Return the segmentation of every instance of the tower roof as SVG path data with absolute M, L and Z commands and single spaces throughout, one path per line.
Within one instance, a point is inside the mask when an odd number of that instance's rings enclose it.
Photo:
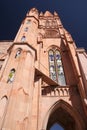
M 52 16 L 50 17 L 54 16 L 48 11 L 47 10 L 44 14 L 44 16 Z
M 54 12 L 54 16 L 58 16 L 57 12 L 55 10 Z

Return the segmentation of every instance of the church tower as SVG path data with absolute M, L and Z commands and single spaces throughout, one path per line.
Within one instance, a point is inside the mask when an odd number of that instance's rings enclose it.
M 77 48 L 74 41 L 69 33 L 63 26 L 59 17 L 57 13 L 52 14 L 48 11 L 39 13 L 37 9 L 33 8 L 28 12 L 19 29 L 14 41 L 1 41 L 0 44 L 0 126 L 1 130 L 51 130 L 52 126 L 56 124 L 60 125 L 64 130 L 87 130 L 87 55 L 85 49 L 81 48 Z

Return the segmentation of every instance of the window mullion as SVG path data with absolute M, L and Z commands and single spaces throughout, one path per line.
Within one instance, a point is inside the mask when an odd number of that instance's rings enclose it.
M 58 73 L 57 66 L 56 53 L 54 51 L 54 60 L 55 68 L 56 78 L 56 82 L 58 82 Z

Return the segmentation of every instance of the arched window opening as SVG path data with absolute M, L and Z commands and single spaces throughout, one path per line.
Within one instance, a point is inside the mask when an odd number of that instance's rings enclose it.
M 22 49 L 21 48 L 17 50 L 15 57 L 16 58 L 20 56 Z
M 55 20 L 52 21 L 52 26 L 55 27 L 57 27 L 57 21 Z
M 28 19 L 26 23 L 26 24 L 30 24 L 31 22 L 32 21 Z
M 48 20 L 46 20 L 46 27 L 49 28 L 50 26 L 50 21 Z
M 61 56 L 59 51 L 57 49 L 55 52 L 56 60 L 56 64 L 57 72 L 58 76 L 57 74 L 58 82 L 61 86 L 62 85 L 66 85 L 64 73 L 62 62 Z
M 12 83 L 14 80 L 15 73 L 15 69 L 14 68 L 12 69 L 11 70 L 8 77 L 7 83 Z
M 61 85 L 66 85 L 64 73 L 62 62 L 61 55 L 59 51 L 57 50 L 49 50 L 49 65 L 50 75 L 51 79 L 52 79 L 57 82 Z
M 5 96 L 1 98 L 0 103 L 0 118 L 2 118 L 5 111 L 5 110 L 7 103 L 8 100 L 6 96 Z
M 6 59 L 0 59 L 0 71 L 2 67 L 5 60 Z
M 21 42 L 25 42 L 26 41 L 26 37 L 24 36 L 22 36 L 21 41 Z
M 28 27 L 27 26 L 24 30 L 26 33 L 28 31 Z
M 64 128 L 60 125 L 57 123 L 56 123 L 49 129 L 52 130 L 64 130 Z
M 50 115 L 48 119 L 47 126 L 46 125 L 46 130 L 75 130 L 76 125 L 77 125 L 75 120 L 73 116 L 71 114 L 61 107 L 57 108 L 55 108 L 55 109 Z

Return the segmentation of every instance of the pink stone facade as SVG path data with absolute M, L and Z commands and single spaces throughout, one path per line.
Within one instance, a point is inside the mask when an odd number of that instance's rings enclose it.
M 33 8 L 28 12 L 19 29 L 14 41 L 1 41 L 0 44 L 0 128 L 3 130 L 50 130 L 53 124 L 57 123 L 61 125 L 65 130 L 87 130 L 87 56 L 86 51 L 82 48 L 77 48 L 70 34 L 65 30 L 57 13 L 51 14 L 48 10 L 44 13 L 39 13 L 37 9 Z M 52 79 L 50 75 L 49 50 L 57 50 L 60 52 L 63 70 L 66 84 L 62 84 Z M 57 64 L 55 57 L 53 58 L 55 59 L 54 63 Z M 57 71 L 57 66 L 56 69 Z

